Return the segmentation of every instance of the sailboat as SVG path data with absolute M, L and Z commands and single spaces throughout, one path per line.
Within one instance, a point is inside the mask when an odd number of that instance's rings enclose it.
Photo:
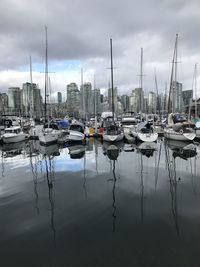
M 175 106 L 174 98 L 175 94 L 176 85 L 177 81 L 176 82 L 177 68 L 177 52 L 178 38 L 178 34 L 176 34 L 176 37 L 174 51 L 173 56 L 172 67 L 170 85 L 169 95 L 168 106 L 168 123 L 165 129 L 164 130 L 164 134 L 165 138 L 180 141 L 192 141 L 195 137 L 196 135 L 194 131 L 194 127 L 192 123 L 188 122 L 184 116 L 180 114 L 174 114 Z
M 113 77 L 113 64 L 112 47 L 112 39 L 110 39 L 110 43 L 111 61 L 111 83 L 112 101 L 112 120 L 107 122 L 107 126 L 105 131 L 103 134 L 103 140 L 109 142 L 117 142 L 123 140 L 124 136 L 124 134 L 120 126 L 116 123 L 114 118 L 115 116 L 114 96 L 114 92 Z
M 141 122 L 132 129 L 131 132 L 133 136 L 137 140 L 143 142 L 154 142 L 156 141 L 158 137 L 158 133 L 156 133 L 153 126 L 146 120 L 147 121 Z M 143 74 L 143 48 L 141 48 L 141 65 L 140 70 L 140 85 L 141 91 L 143 88 L 143 79 L 142 79 L 144 75 Z M 140 108 L 142 112 L 142 106 L 141 95 L 140 97 Z
M 58 137 L 58 133 L 57 131 L 52 129 L 53 128 L 49 128 L 49 115 L 47 120 L 47 100 L 48 82 L 48 45 L 47 32 L 47 28 L 45 25 L 46 41 L 45 59 L 45 101 L 44 114 L 45 112 L 44 126 L 43 130 L 40 134 L 39 132 L 39 139 L 40 143 L 44 145 L 48 145 L 53 143 L 57 143 Z M 48 121 L 48 126 L 46 129 L 45 126 L 47 121 Z

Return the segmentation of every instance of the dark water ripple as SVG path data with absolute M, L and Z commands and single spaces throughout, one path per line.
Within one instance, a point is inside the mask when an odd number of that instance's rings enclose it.
M 85 146 L 81 145 L 60 148 L 56 145 L 42 147 L 35 141 L 1 147 L 0 168 L 0 244 L 1 266 L 97 266 L 182 266 L 199 266 L 200 218 L 200 166 L 199 162 L 200 150 L 199 144 L 187 144 L 168 142 L 160 140 L 155 144 L 128 144 L 120 143 L 113 146 L 91 139 Z

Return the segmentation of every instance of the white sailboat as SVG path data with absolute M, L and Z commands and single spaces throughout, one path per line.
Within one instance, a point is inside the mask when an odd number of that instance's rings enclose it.
M 169 96 L 168 105 L 168 116 L 168 123 L 165 129 L 164 130 L 164 137 L 168 139 L 180 141 L 192 141 L 195 137 L 196 135 L 193 128 L 191 123 L 187 122 L 187 121 L 182 115 L 178 114 L 174 114 L 175 104 L 174 99 L 175 89 L 177 81 L 176 82 L 177 68 L 177 50 L 178 38 L 178 34 L 176 34 L 175 46 L 174 49 L 172 65 Z
M 48 82 L 48 46 L 47 31 L 47 27 L 45 26 L 46 39 L 45 64 L 45 104 L 44 111 L 45 115 L 44 126 L 43 130 L 40 134 L 39 132 L 39 139 L 40 143 L 44 145 L 48 145 L 54 143 L 56 143 L 58 139 L 58 136 L 59 132 L 53 129 L 48 127 L 46 128 L 45 129 L 45 125 L 48 120 L 48 126 L 49 124 L 49 115 L 47 121 L 47 100 Z
M 143 142 L 155 142 L 158 138 L 158 134 L 159 133 L 155 132 L 154 128 L 150 123 L 145 121 L 140 123 L 132 130 L 132 134 L 136 139 L 137 140 Z
M 112 48 L 112 39 L 110 39 L 110 43 L 111 59 L 111 80 L 112 104 L 112 120 L 109 122 L 108 123 L 105 131 L 103 134 L 103 140 L 109 142 L 117 142 L 123 140 L 124 136 L 123 130 L 121 128 L 115 121 L 114 119 L 115 113 L 114 98 L 114 94 L 113 77 L 113 65 Z

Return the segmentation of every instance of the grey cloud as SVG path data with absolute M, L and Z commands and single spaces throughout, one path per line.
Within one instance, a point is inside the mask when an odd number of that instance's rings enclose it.
M 200 3 L 195 0 L 190 1 L 182 0 L 168 0 L 134 1 L 128 0 L 120 1 L 112 0 L 108 1 L 98 0 L 59 0 L 55 1 L 41 0 L 30 1 L 22 0 L 1 0 L 0 5 L 0 70 L 9 69 L 17 69 L 28 64 L 29 55 L 32 55 L 36 63 L 43 63 L 45 42 L 44 25 L 48 25 L 49 53 L 49 60 L 54 61 L 79 60 L 86 68 L 94 69 L 99 78 L 99 86 L 106 88 L 109 78 L 109 71 L 105 69 L 109 66 L 109 37 L 113 38 L 114 61 L 117 68 L 115 72 L 115 82 L 122 91 L 128 91 L 138 84 L 138 78 L 140 59 L 140 47 L 144 47 L 144 70 L 147 75 L 144 79 L 145 86 L 149 89 L 154 89 L 153 75 L 156 64 L 159 68 L 159 78 L 162 88 L 166 80 L 169 81 L 170 71 L 170 64 L 176 32 L 180 33 L 180 43 L 182 56 L 188 58 L 195 58 L 198 62 L 200 42 L 198 28 L 200 20 Z M 190 65 L 185 67 L 186 87 L 189 85 L 192 74 L 192 63 L 190 59 Z

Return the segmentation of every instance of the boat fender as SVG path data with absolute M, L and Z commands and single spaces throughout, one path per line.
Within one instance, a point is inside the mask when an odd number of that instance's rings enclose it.
M 183 130 L 181 128 L 179 132 L 181 134 L 183 134 Z

